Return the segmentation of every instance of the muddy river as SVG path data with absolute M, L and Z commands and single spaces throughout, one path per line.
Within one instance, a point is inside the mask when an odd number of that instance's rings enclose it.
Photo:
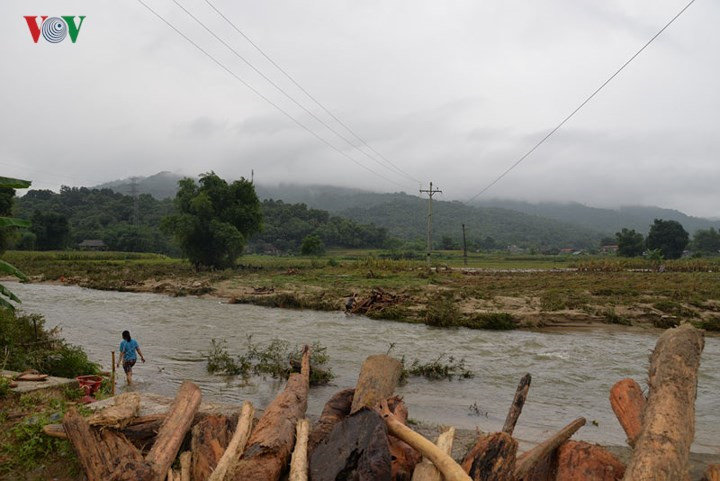
M 200 385 L 205 399 L 221 402 L 239 402 L 248 398 L 259 407 L 266 406 L 283 384 L 272 380 L 229 378 L 208 375 L 204 356 L 213 338 L 227 340 L 231 353 L 242 353 L 248 334 L 263 344 L 276 337 L 297 344 L 319 342 L 327 347 L 336 378 L 331 386 L 311 389 L 309 413 L 319 414 L 325 401 L 339 388 L 354 385 L 362 361 L 370 354 L 385 353 L 393 342 L 395 355 L 427 361 L 442 355 L 465 359 L 467 367 L 476 372 L 474 379 L 432 382 L 415 378 L 397 390 L 406 399 L 411 419 L 486 431 L 500 430 L 520 376 L 529 371 L 533 376 L 532 386 L 515 434 L 526 441 L 537 441 L 577 417 L 584 416 L 589 422 L 575 437 L 604 444 L 624 445 L 624 435 L 609 406 L 608 395 L 611 384 L 624 377 L 633 377 L 645 388 L 648 358 L 661 331 L 594 328 L 559 332 L 444 330 L 423 326 L 345 316 L 339 312 L 294 311 L 243 305 L 229 305 L 210 298 L 173 298 L 161 295 L 109 292 L 54 285 L 14 284 L 10 287 L 23 299 L 23 311 L 44 314 L 48 327 L 61 326 L 63 336 L 71 343 L 82 345 L 93 359 L 109 370 L 111 351 L 118 349 L 121 331 L 128 328 L 140 344 L 148 362 L 135 367 L 136 389 L 173 396 L 182 380 L 189 379 Z M 700 371 L 694 451 L 720 454 L 720 337 L 707 337 Z

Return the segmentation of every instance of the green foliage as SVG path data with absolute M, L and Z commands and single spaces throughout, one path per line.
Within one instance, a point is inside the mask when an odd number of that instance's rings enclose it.
M 248 237 L 260 230 L 262 223 L 262 214 L 253 183 L 243 178 L 230 184 L 211 172 L 200 176 L 199 185 L 193 179 L 185 178 L 179 182 L 180 188 L 175 199 L 175 203 L 178 214 L 167 217 L 164 222 L 165 229 L 173 234 L 183 253 L 197 269 L 201 267 L 221 268 L 232 267 L 242 252 Z
M 510 313 L 498 312 L 496 313 L 475 313 L 468 319 L 463 321 L 462 326 L 475 329 L 500 330 L 510 330 L 518 328 L 518 323 Z
M 671 328 L 678 327 L 680 323 L 677 318 L 671 317 L 655 317 L 652 321 L 654 327 L 663 329 L 667 329 Z
M 317 235 L 307 235 L 303 240 L 301 246 L 301 252 L 303 255 L 320 256 L 324 255 L 325 251 L 325 246 L 321 238 Z
M 32 184 L 28 181 L 4 177 L 0 177 L 0 254 L 5 252 L 9 237 L 12 233 L 12 229 L 20 227 L 27 227 L 29 223 L 20 219 L 16 219 L 5 216 L 10 214 L 15 188 L 27 188 Z M 4 286 L 0 283 L 0 311 L 5 310 L 14 310 L 15 306 L 10 301 L 21 303 L 20 299 Z M 26 279 L 25 275 L 13 266 L 5 261 L 0 260 L 0 273 L 9 274 L 22 280 Z
M 689 241 L 689 235 L 678 221 L 655 219 L 647 238 L 646 243 L 648 249 L 659 249 L 665 259 L 677 259 L 681 257 L 683 252 Z
M 626 317 L 617 314 L 613 308 L 610 308 L 603 312 L 604 321 L 610 324 L 616 324 L 628 326 L 632 326 L 632 322 Z
M 48 212 L 42 213 L 37 209 L 32 216 L 30 230 L 35 236 L 34 248 L 41 251 L 48 250 L 64 250 L 70 243 L 70 229 L 67 217 L 64 215 L 52 212 Z
M 0 310 L 0 350 L 8 353 L 7 369 L 17 371 L 23 371 L 27 369 L 35 369 L 41 372 L 55 376 L 72 378 L 79 375 L 90 374 L 98 374 L 99 366 L 88 359 L 86 354 L 80 347 L 67 344 L 64 340 L 55 338 L 53 334 L 44 328 L 44 319 L 39 315 L 18 315 L 15 311 L 5 310 Z
M 435 359 L 430 361 L 424 362 L 417 359 L 413 360 L 409 367 L 406 364 L 406 359 L 404 355 L 400 359 L 402 366 L 400 381 L 403 385 L 411 377 L 423 377 L 432 381 L 440 380 L 467 379 L 474 377 L 474 372 L 466 368 L 464 357 L 458 360 L 453 356 L 449 356 L 446 362 L 443 361 L 445 354 L 442 354 Z M 390 343 L 387 353 L 389 356 L 396 344 Z
M 299 372 L 302 355 L 302 347 L 290 348 L 290 342 L 274 338 L 267 346 L 262 346 L 252 341 L 252 337 L 248 335 L 246 352 L 235 359 L 229 354 L 225 341 L 218 342 L 214 338 L 211 342 L 211 350 L 205 354 L 208 372 L 212 374 L 232 375 L 241 375 L 245 377 L 252 375 L 268 375 L 273 378 L 280 379 L 287 379 L 294 372 Z M 310 367 L 310 385 L 325 385 L 332 381 L 335 377 L 330 368 L 326 367 L 329 361 L 327 353 L 327 348 L 316 342 L 311 346 Z
M 675 301 L 669 300 L 662 300 L 653 304 L 654 308 L 666 313 L 672 314 L 672 315 L 684 318 L 693 318 L 699 316 L 695 311 L 684 306 L 680 303 Z
M 692 246 L 693 249 L 700 253 L 712 255 L 718 255 L 720 252 L 720 232 L 712 228 L 705 230 L 700 230 L 696 231 L 693 237 Z
M 432 327 L 446 327 L 457 326 L 461 316 L 460 311 L 452 295 L 443 295 L 442 294 L 434 297 L 428 301 L 424 322 Z
M 635 231 L 634 229 L 630 230 L 623 228 L 621 232 L 616 233 L 616 241 L 618 246 L 617 255 L 624 257 L 636 257 L 642 255 L 645 248 L 645 243 L 642 234 Z
M 707 330 L 707 331 L 720 332 L 720 317 L 715 317 L 710 319 L 702 321 L 696 322 L 694 323 L 696 327 Z
M 1 399 L 7 396 L 10 392 L 10 380 L 4 376 L 0 376 L 0 399 Z

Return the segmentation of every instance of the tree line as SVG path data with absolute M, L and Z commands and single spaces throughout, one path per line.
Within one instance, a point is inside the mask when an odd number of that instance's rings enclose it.
M 694 255 L 718 255 L 720 251 L 720 233 L 714 228 L 696 230 L 691 242 L 689 234 L 678 221 L 655 219 L 646 237 L 632 229 L 623 228 L 620 232 L 616 233 L 617 252 L 618 256 L 627 257 L 634 257 L 645 255 L 659 257 L 666 259 L 675 259 L 680 258 L 688 247 L 692 250 Z

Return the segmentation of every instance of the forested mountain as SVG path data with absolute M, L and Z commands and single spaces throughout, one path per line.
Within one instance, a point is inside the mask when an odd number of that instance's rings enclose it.
M 120 251 L 153 252 L 175 255 L 179 253 L 170 236 L 162 231 L 161 226 L 163 217 L 176 212 L 172 199 L 158 200 L 148 194 L 142 194 L 136 197 L 121 194 L 108 189 L 96 189 L 63 187 L 59 194 L 46 190 L 32 190 L 22 197 L 16 199 L 15 212 L 18 217 L 33 220 L 33 225 L 16 243 L 16 248 L 50 250 L 73 248 L 85 239 L 100 239 L 111 249 Z M 281 201 L 264 200 L 261 204 L 264 229 L 249 240 L 248 247 L 249 251 L 270 252 L 296 252 L 307 235 L 317 235 L 327 247 L 345 247 L 382 248 L 387 240 L 386 230 L 372 225 L 362 225 L 354 221 L 330 215 L 327 211 L 308 209 L 304 204 L 287 204 Z

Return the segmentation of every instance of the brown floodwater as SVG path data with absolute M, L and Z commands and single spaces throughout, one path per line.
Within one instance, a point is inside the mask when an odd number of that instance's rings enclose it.
M 60 326 L 67 341 L 83 346 L 92 358 L 109 370 L 111 351 L 118 349 L 121 331 L 129 328 L 149 362 L 135 366 L 136 389 L 173 396 L 182 380 L 190 379 L 201 387 L 205 399 L 221 402 L 251 401 L 260 408 L 265 407 L 284 384 L 271 379 L 253 378 L 249 380 L 208 375 L 203 353 L 209 350 L 212 339 L 226 340 L 232 354 L 242 353 L 248 335 L 263 345 L 275 337 L 298 345 L 318 341 L 327 348 L 335 378 L 333 385 L 311 389 L 308 412 L 319 415 L 326 400 L 338 389 L 354 385 L 362 362 L 370 354 L 385 353 L 394 342 L 393 354 L 411 361 L 416 358 L 426 361 L 445 356 L 465 359 L 467 367 L 475 372 L 475 378 L 450 381 L 429 381 L 415 377 L 397 390 L 405 399 L 412 419 L 430 423 L 453 425 L 463 429 L 500 430 L 520 377 L 528 371 L 534 376 L 526 405 L 515 432 L 519 439 L 538 442 L 580 415 L 589 421 L 575 438 L 610 445 L 624 445 L 624 435 L 607 401 L 610 387 L 619 379 L 631 376 L 646 389 L 648 358 L 661 331 L 594 328 L 562 332 L 492 331 L 462 329 L 435 329 L 428 326 L 376 320 L 334 312 L 300 311 L 221 303 L 218 299 L 113 292 L 44 284 L 12 284 L 11 289 L 23 299 L 22 310 L 45 315 L 48 327 Z M 720 454 L 720 338 L 707 336 L 701 364 L 696 409 L 696 436 L 692 451 Z

